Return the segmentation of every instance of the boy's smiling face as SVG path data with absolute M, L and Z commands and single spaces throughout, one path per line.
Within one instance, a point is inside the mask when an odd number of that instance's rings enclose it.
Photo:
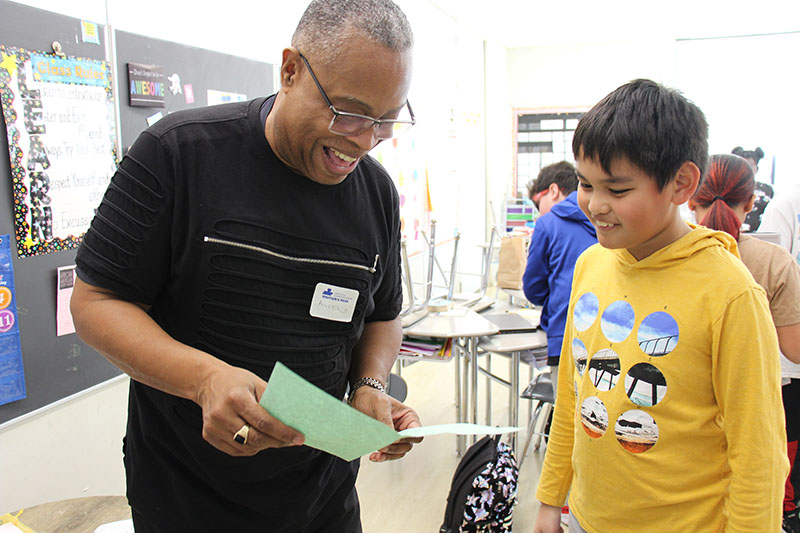
M 616 159 L 610 168 L 611 172 L 606 174 L 598 160 L 585 158 L 582 153 L 575 163 L 579 179 L 578 204 L 595 227 L 599 243 L 606 248 L 614 249 L 625 248 L 638 260 L 642 260 L 656 251 L 672 243 L 690 231 L 689 227 L 680 217 L 678 206 L 689 198 L 696 187 L 700 172 L 692 162 L 685 163 L 678 172 L 675 178 L 659 191 L 656 181 L 641 169 L 624 158 Z M 694 185 L 690 182 L 695 170 Z

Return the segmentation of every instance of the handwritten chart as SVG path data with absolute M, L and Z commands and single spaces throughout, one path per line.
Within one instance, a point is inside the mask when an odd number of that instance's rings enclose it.
M 114 143 L 114 114 L 109 65 L 103 61 L 74 58 L 63 58 L 0 45 L 0 98 L 6 125 L 13 182 L 15 225 L 18 252 L 19 256 L 30 256 L 78 247 L 116 167 Z

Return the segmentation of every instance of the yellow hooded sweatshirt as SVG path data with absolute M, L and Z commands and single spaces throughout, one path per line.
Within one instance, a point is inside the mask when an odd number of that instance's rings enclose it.
M 548 505 L 561 506 L 569 493 L 570 509 L 588 532 L 780 532 L 783 489 L 788 472 L 777 338 L 765 295 L 738 257 L 736 242 L 727 234 L 695 226 L 690 233 L 639 262 L 625 250 L 611 250 L 595 245 L 583 252 L 576 265 L 559 371 L 558 396 L 546 455 L 536 497 Z

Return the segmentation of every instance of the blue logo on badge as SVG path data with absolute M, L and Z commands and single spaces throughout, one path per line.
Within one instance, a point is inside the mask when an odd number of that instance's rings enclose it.
M 333 294 L 333 292 L 331 288 L 327 288 L 322 294 L 326 296 L 332 296 Z

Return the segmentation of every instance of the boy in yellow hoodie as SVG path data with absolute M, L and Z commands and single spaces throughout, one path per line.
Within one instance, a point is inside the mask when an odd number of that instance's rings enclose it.
M 677 92 L 648 80 L 635 80 L 613 91 L 582 118 L 574 134 L 573 147 L 579 179 L 578 204 L 596 228 L 599 243 L 584 251 L 576 265 L 560 364 L 557 401 L 547 452 L 536 494 L 541 503 L 534 533 L 560 532 L 560 510 L 569 492 L 570 532 L 780 532 L 780 504 L 788 467 L 785 450 L 777 340 L 765 294 L 738 258 L 735 240 L 727 234 L 689 225 L 682 220 L 678 208 L 692 196 L 708 163 L 707 126 L 702 111 Z

